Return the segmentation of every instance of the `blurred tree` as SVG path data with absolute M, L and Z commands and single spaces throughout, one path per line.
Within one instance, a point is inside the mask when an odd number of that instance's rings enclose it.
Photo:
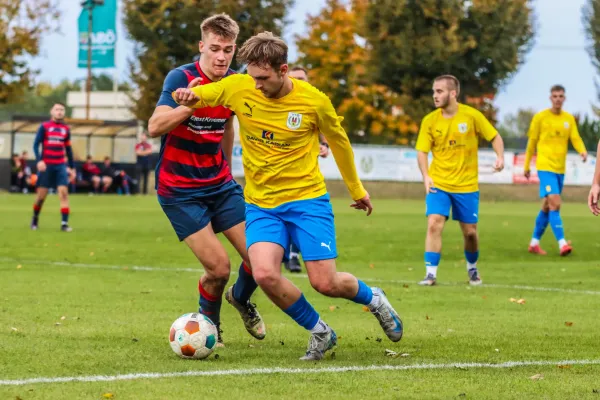
M 527 135 L 531 121 L 536 113 L 533 109 L 528 108 L 526 109 L 520 109 L 515 113 L 506 115 L 501 124 L 498 125 L 498 130 L 503 137 L 527 137 Z
M 294 0 L 247 0 L 243 2 L 236 0 L 205 1 L 201 0 L 123 0 L 124 22 L 131 38 L 136 42 L 135 51 L 135 60 L 130 60 L 131 79 L 136 90 L 133 112 L 140 120 L 147 121 L 152 113 L 161 91 L 164 79 L 170 70 L 179 65 L 191 62 L 198 51 L 198 43 L 201 38 L 200 24 L 204 19 L 217 13 L 225 12 L 238 22 L 241 31 L 237 41 L 239 46 L 251 36 L 265 30 L 281 35 L 285 21 L 284 16 Z M 237 69 L 235 58 L 231 68 Z
M 0 104 L 22 101 L 24 94 L 31 85 L 33 79 L 37 73 L 29 64 L 30 58 L 39 54 L 42 35 L 56 30 L 59 13 L 55 0 L 1 0 L 0 5 Z
M 363 18 L 368 6 L 367 0 L 352 0 L 349 6 L 340 0 L 327 0 L 326 5 L 318 15 L 308 17 L 308 31 L 306 36 L 295 36 L 299 54 L 298 63 L 308 68 L 310 82 L 329 96 L 340 115 L 344 117 L 343 125 L 353 142 L 362 142 L 396 144 L 407 144 L 414 139 L 418 127 L 401 111 L 399 95 L 382 85 L 375 85 L 368 72 L 369 52 L 364 39 L 359 35 L 363 30 L 364 23 Z
M 13 114 L 28 115 L 47 115 L 52 106 L 58 102 L 66 104 L 67 96 L 67 92 L 81 90 L 81 85 L 77 82 L 71 82 L 65 79 L 55 86 L 47 82 L 40 82 L 32 88 L 25 90 L 20 101 L 10 104 L 0 105 L 0 113 L 5 116 Z M 67 106 L 67 116 L 71 115 L 71 108 Z
M 600 138 L 600 121 L 592 119 L 587 115 L 582 121 L 580 115 L 575 115 L 578 125 L 578 129 L 582 139 L 586 147 L 589 152 L 595 152 Z M 569 144 L 572 151 L 572 146 L 573 145 Z
M 366 16 L 366 37 L 371 50 L 369 68 L 376 83 L 384 85 L 400 95 L 405 112 L 418 121 L 432 109 L 431 91 L 432 81 L 436 76 L 448 73 L 454 75 L 461 81 L 463 102 L 467 95 L 483 106 L 487 116 L 494 120 L 494 109 L 486 99 L 493 98 L 498 89 L 513 75 L 523 61 L 526 53 L 530 50 L 534 33 L 534 21 L 531 0 L 369 0 Z
M 582 9 L 582 18 L 587 39 L 588 39 L 588 51 L 592 60 L 592 63 L 596 69 L 597 72 L 600 76 L 600 0 L 587 0 Z M 595 83 L 599 101 L 600 99 L 600 87 L 598 82 L 596 79 Z M 600 108 L 593 106 L 594 112 L 600 117 Z
M 103 73 L 101 74 L 92 76 L 92 91 L 113 91 L 113 84 L 114 78 L 107 74 Z M 122 82 L 118 84 L 117 90 L 122 91 L 128 91 L 131 89 L 128 83 Z

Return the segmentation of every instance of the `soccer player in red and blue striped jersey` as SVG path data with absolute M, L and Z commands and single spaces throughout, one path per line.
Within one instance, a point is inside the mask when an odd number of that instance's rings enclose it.
M 215 234 L 222 232 L 235 248 L 243 259 L 235 285 L 227 291 L 226 298 L 239 312 L 249 333 L 257 339 L 263 339 L 266 333 L 264 324 L 254 305 L 249 300 L 257 286 L 252 275 L 246 249 L 245 230 L 245 202 L 241 186 L 233 180 L 228 162 L 231 160 L 234 134 L 231 110 L 223 106 L 194 109 L 178 105 L 172 98 L 172 92 L 179 88 L 185 88 L 217 81 L 233 73 L 230 66 L 235 50 L 235 41 L 239 32 L 238 24 L 225 14 L 219 14 L 204 20 L 201 26 L 203 40 L 198 44 L 201 56 L 199 61 L 176 68 L 167 75 L 161 96 L 148 125 L 150 137 L 161 137 L 161 147 L 156 172 L 156 186 L 159 202 L 180 240 L 187 244 L 201 263 L 205 271 L 199 282 L 200 312 L 212 320 L 219 328 L 219 345 L 222 345 L 220 322 L 221 299 L 230 275 L 230 262 L 227 252 Z
M 73 168 L 73 155 L 70 140 L 70 130 L 63 120 L 65 116 L 65 106 L 61 103 L 55 103 L 50 111 L 51 120 L 43 123 L 39 128 L 34 143 L 34 152 L 37 163 L 37 168 L 39 175 L 37 183 L 37 192 L 33 209 L 34 213 L 31 224 L 31 230 L 38 230 L 38 219 L 49 188 L 57 187 L 62 218 L 61 230 L 68 233 L 72 230 L 67 223 L 70 213 L 68 195 L 69 176 Z M 68 169 L 65 161 L 65 155 L 68 161 Z M 41 154 L 39 150 L 41 144 L 42 149 Z

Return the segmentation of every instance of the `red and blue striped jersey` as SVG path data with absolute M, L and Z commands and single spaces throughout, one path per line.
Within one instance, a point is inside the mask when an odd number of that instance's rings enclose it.
M 162 198 L 170 198 L 184 196 L 200 196 L 204 194 L 213 194 L 222 185 L 232 180 L 230 169 L 221 146 L 225 125 L 228 120 L 233 114 L 231 110 L 222 106 L 197 109 L 192 116 L 161 138 L 161 146 L 158 163 L 156 169 L 156 184 L 157 194 Z M 161 96 L 156 106 L 165 105 L 175 108 L 179 106 L 172 99 L 172 92 L 179 88 L 186 88 L 193 79 L 202 77 L 201 85 L 212 82 L 201 70 L 199 63 L 195 62 L 181 66 L 171 71 L 166 77 Z M 236 72 L 229 70 L 227 76 Z
M 65 157 L 69 158 L 69 166 L 73 167 L 73 160 L 71 148 L 71 138 L 69 126 L 59 121 L 54 121 L 50 120 L 41 124 L 38 130 L 34 143 L 34 152 L 37 161 L 43 161 L 48 165 L 61 165 L 65 164 Z M 42 151 L 40 155 L 39 149 L 40 143 L 42 146 Z

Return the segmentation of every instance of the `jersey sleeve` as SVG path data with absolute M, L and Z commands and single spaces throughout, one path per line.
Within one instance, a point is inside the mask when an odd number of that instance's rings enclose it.
M 341 124 L 342 118 L 338 116 L 329 98 L 324 95 L 317 109 L 317 123 L 319 131 L 324 135 L 327 140 L 334 157 L 336 163 L 344 181 L 353 199 L 357 200 L 365 197 L 367 193 L 362 184 L 358 176 L 354 159 L 354 154 L 347 134 Z
M 433 145 L 433 138 L 432 131 L 431 118 L 427 116 L 422 120 L 421 124 L 416 144 L 415 149 L 420 152 L 429 153 Z
M 44 138 L 45 132 L 45 128 L 43 124 L 41 124 L 37 131 L 35 139 L 34 138 L 33 151 L 37 162 L 41 160 L 41 153 L 39 149 L 40 145 L 43 145 Z
M 224 78 L 219 81 L 195 87 L 190 90 L 199 97 L 200 100 L 195 104 L 193 108 L 213 107 L 224 106 L 231 109 L 232 106 L 230 100 L 233 95 L 245 89 L 250 81 L 254 81 L 247 75 L 239 74 L 235 74 Z
M 528 133 L 528 137 L 529 137 L 526 150 L 524 165 L 524 171 L 529 171 L 532 158 L 536 151 L 540 133 L 540 114 L 536 114 L 533 118 L 530 125 Z
M 497 136 L 498 132 L 485 116 L 480 112 L 476 111 L 475 117 L 476 129 L 478 135 L 488 141 L 491 141 Z
M 571 122 L 570 139 L 572 144 L 576 151 L 581 154 L 582 153 L 586 152 L 586 148 L 578 130 L 577 122 L 576 122 L 575 118 L 571 117 Z
M 176 89 L 183 88 L 187 88 L 188 82 L 187 77 L 184 72 L 178 69 L 175 69 L 170 71 L 165 80 L 163 84 L 163 89 L 160 96 L 156 106 L 161 106 L 165 105 L 175 109 L 178 105 L 173 98 L 172 94 Z

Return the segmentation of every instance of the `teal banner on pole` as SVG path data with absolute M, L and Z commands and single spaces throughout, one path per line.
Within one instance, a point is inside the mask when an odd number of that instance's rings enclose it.
M 117 5 L 117 0 L 105 0 L 103 5 L 93 7 L 92 17 L 93 21 L 91 39 L 92 53 L 91 68 L 115 68 L 115 50 L 117 39 L 116 23 Z M 81 12 L 78 20 L 79 34 L 79 47 L 78 68 L 87 68 L 88 58 L 88 47 L 89 43 L 88 36 L 88 8 L 84 7 Z M 92 3 L 92 0 L 88 0 L 88 3 Z

